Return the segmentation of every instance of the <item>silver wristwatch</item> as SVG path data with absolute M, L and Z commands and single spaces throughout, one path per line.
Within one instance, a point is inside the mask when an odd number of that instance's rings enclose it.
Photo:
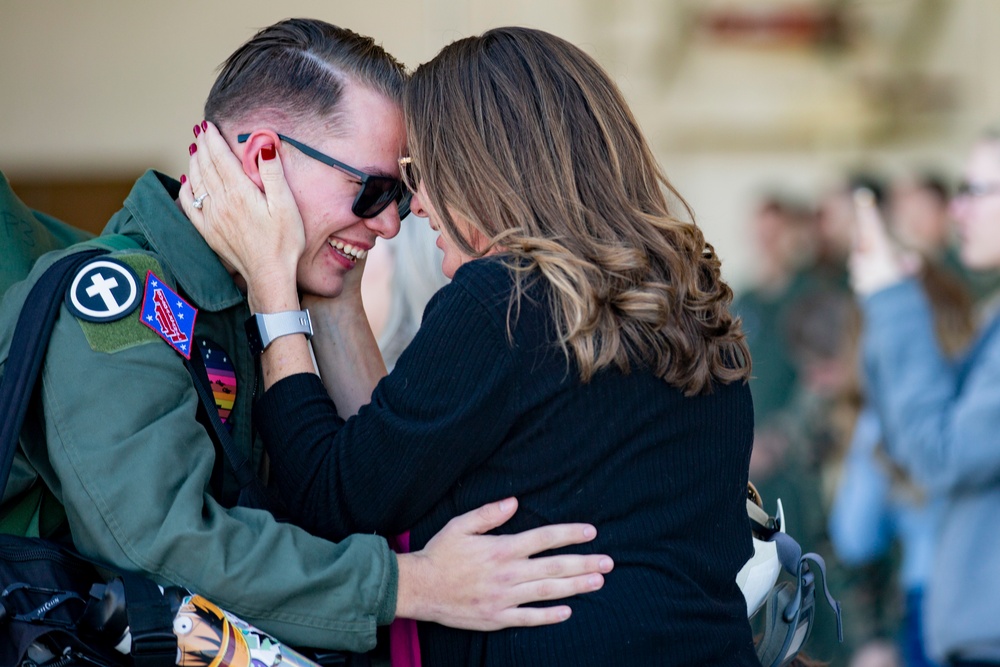
M 253 315 L 245 321 L 245 328 L 249 347 L 252 354 L 259 355 L 276 339 L 282 336 L 302 333 L 308 339 L 312 337 L 313 331 L 309 310 L 305 309 L 298 311 L 287 311 L 275 313 L 258 313 Z

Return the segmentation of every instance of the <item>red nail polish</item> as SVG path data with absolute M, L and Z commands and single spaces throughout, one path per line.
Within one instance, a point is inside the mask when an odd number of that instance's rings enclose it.
M 202 130 L 201 129 L 200 125 L 195 125 L 193 129 L 194 137 L 198 137 Z
M 186 183 L 186 176 L 182 174 L 179 179 L 181 184 L 182 185 Z
M 201 124 L 201 127 L 203 131 L 208 129 L 207 128 L 208 124 L 206 120 L 203 120 Z
M 267 161 L 271 160 L 275 158 L 276 153 L 274 145 L 269 144 L 262 147 L 260 151 L 260 155 L 261 159 Z
M 194 143 L 192 143 L 189 147 L 189 155 L 193 155 L 196 151 L 198 146 Z

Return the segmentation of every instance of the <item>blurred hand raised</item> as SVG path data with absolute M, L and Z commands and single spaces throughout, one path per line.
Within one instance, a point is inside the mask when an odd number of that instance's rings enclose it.
M 919 254 L 902 252 L 895 244 L 889 235 L 873 194 L 870 190 L 862 188 L 854 192 L 856 225 L 854 231 L 854 240 L 849 260 L 849 267 L 852 287 L 857 294 L 866 296 L 897 283 L 916 272 L 920 265 Z

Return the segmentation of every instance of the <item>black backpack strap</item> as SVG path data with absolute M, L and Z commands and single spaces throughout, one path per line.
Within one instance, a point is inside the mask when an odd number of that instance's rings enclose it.
M 5 488 L 10 474 L 14 456 L 28 407 L 47 349 L 58 311 L 62 304 L 62 298 L 77 270 L 83 263 L 107 251 L 96 249 L 71 254 L 55 262 L 40 278 L 30 291 L 25 301 L 12 338 L 7 360 L 0 384 L 0 406 L 9 411 L 0 426 L 0 488 Z
M 190 359 L 185 360 L 185 365 L 192 378 L 207 420 L 211 426 L 208 430 L 218 453 L 222 453 L 229 462 L 240 488 L 240 505 L 255 507 L 265 507 L 266 505 L 244 503 L 244 496 L 249 496 L 246 500 L 252 502 L 257 501 L 266 503 L 263 485 L 252 469 L 249 462 L 237 448 L 229 432 L 222 423 L 218 413 L 207 372 L 199 345 L 192 343 Z M 221 493 L 221 484 L 217 490 Z M 217 476 L 213 471 L 213 477 Z
M 236 504 L 243 507 L 268 510 L 279 521 L 287 521 L 287 513 L 283 505 L 276 495 L 264 486 L 246 458 L 237 448 L 230 433 L 223 424 L 218 414 L 200 348 L 195 342 L 192 346 L 190 359 L 184 362 L 193 379 L 195 388 L 199 395 L 201 403 L 211 426 L 208 430 L 219 456 L 220 451 L 230 463 L 240 488 L 239 496 Z
M 147 578 L 131 573 L 126 572 L 121 574 L 125 592 L 126 610 L 131 638 L 131 648 L 130 653 L 136 667 L 174 667 L 177 655 L 177 638 L 173 630 L 174 614 L 167 599 L 157 585 Z

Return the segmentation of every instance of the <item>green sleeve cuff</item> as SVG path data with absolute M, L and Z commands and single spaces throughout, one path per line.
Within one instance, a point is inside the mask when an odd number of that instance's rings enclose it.
M 387 562 L 387 569 L 385 581 L 386 590 L 381 603 L 378 607 L 376 621 L 377 625 L 388 625 L 395 617 L 398 593 L 399 571 L 396 554 L 390 550 Z

